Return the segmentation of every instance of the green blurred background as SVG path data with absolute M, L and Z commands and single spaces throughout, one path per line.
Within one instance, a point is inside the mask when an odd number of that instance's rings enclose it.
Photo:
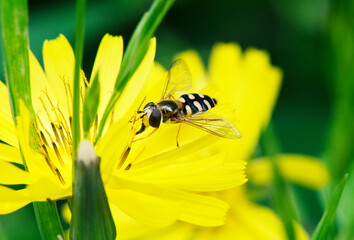
M 329 73 L 334 60 L 330 58 L 333 42 L 330 37 L 333 26 L 331 22 L 337 12 L 343 11 L 339 1 L 334 5 L 328 0 L 294 0 L 290 1 L 274 0 L 226 0 L 222 1 L 202 0 L 177 0 L 157 31 L 157 49 L 156 60 L 168 67 L 175 54 L 188 49 L 196 49 L 207 63 L 210 51 L 215 42 L 238 42 L 243 49 L 254 47 L 268 51 L 271 57 L 272 64 L 280 67 L 284 74 L 283 84 L 273 117 L 274 126 L 281 143 L 283 152 L 290 153 L 302 153 L 320 157 L 325 151 L 333 114 L 333 109 L 339 92 L 333 91 L 333 76 Z M 142 14 L 149 8 L 151 1 L 135 0 L 110 0 L 100 1 L 89 0 L 87 7 L 86 32 L 83 69 L 89 77 L 99 43 L 104 34 L 122 35 L 126 44 Z M 31 49 L 41 62 L 42 41 L 55 38 L 62 32 L 73 45 L 75 19 L 75 1 L 61 0 L 48 1 L 30 0 L 29 5 L 29 32 Z M 11 239 L 40 239 L 31 205 L 12 214 L 0 217 L 4 233 Z M 322 215 L 321 201 L 317 193 L 294 186 L 295 198 L 298 206 L 302 206 L 299 210 L 300 220 L 311 233 Z M 0 73 L 0 79 L 4 79 L 3 67 Z M 353 4 L 348 1 L 351 8 Z

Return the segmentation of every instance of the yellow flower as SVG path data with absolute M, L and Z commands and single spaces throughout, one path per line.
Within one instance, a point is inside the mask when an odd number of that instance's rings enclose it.
M 129 123 L 145 97 L 152 101 L 158 101 L 166 77 L 161 67 L 153 65 L 155 50 L 155 39 L 152 39 L 146 55 L 124 90 L 111 115 L 101 139 L 97 142 L 95 149 L 101 160 L 101 173 L 112 209 L 122 211 L 130 217 L 150 227 L 161 227 L 166 226 L 178 220 L 205 226 L 218 226 L 223 224 L 228 206 L 224 201 L 199 193 L 229 189 L 242 184 L 246 181 L 244 171 L 245 163 L 230 156 L 226 147 L 220 151 L 220 141 L 225 141 L 196 129 L 182 128 L 180 138 L 180 148 L 176 147 L 177 126 L 163 126 L 153 137 L 133 143 L 129 156 L 125 157 L 136 127 Z M 22 106 L 20 115 L 17 119 L 17 130 L 12 122 L 6 86 L 0 83 L 0 92 L 3 96 L 0 100 L 0 138 L 4 143 L 0 143 L 0 213 L 5 214 L 16 210 L 33 201 L 53 201 L 70 197 L 72 193 L 71 148 L 72 82 L 74 67 L 74 54 L 68 41 L 61 35 L 57 39 L 45 42 L 43 48 L 44 71 L 34 56 L 30 52 L 30 69 L 32 100 L 38 124 L 35 128 L 35 133 L 30 134 L 29 127 L 33 124 L 26 109 Z M 92 129 L 90 138 L 94 137 L 97 125 L 112 91 L 114 83 L 118 73 L 123 52 L 123 38 L 106 35 L 99 46 L 91 77 L 98 73 L 101 85 L 100 92 L 100 102 L 97 120 Z M 82 83 L 81 94 L 84 98 L 86 80 L 82 71 L 81 77 Z M 14 190 L 4 185 L 24 184 L 26 188 Z M 28 171 L 24 171 L 19 146 L 25 159 Z M 29 143 L 33 138 L 38 145 L 32 149 Z M 228 140 L 229 146 L 234 140 Z
M 196 82 L 195 89 L 202 88 L 206 86 L 213 86 L 212 91 L 220 92 L 221 98 L 229 107 L 231 117 L 235 112 L 236 124 L 243 136 L 240 140 L 232 142 L 222 139 L 215 143 L 209 150 L 217 152 L 222 149 L 227 149 L 229 159 L 249 159 L 253 152 L 258 141 L 261 131 L 268 123 L 279 89 L 281 81 L 281 71 L 271 65 L 268 55 L 263 51 L 249 48 L 244 54 L 237 44 L 217 44 L 213 48 L 209 63 L 209 72 L 205 70 L 198 54 L 191 50 L 176 56 L 185 60 L 189 67 Z M 206 196 L 217 197 L 225 201 L 230 205 L 225 224 L 217 227 L 198 226 L 179 221 L 168 227 L 156 230 L 135 221 L 116 208 L 111 208 L 116 218 L 121 220 L 117 224 L 122 239 L 176 239 L 180 240 L 191 239 L 239 239 L 246 240 L 250 239 L 275 240 L 286 239 L 286 232 L 280 219 L 271 209 L 251 202 L 244 185 L 232 189 L 205 193 Z M 328 177 L 323 165 L 319 164 L 312 158 L 296 155 L 282 155 L 279 159 L 279 164 L 282 172 L 287 178 L 316 188 L 322 186 Z M 260 160 L 257 165 L 250 162 L 251 168 L 246 170 L 250 173 L 250 178 L 254 183 L 263 184 L 271 179 L 272 175 L 264 172 L 269 164 L 266 159 Z M 299 224 L 294 222 L 297 239 L 308 239 L 307 234 Z M 319 180 L 313 183 L 316 175 L 292 174 L 305 166 L 307 174 L 314 169 L 318 174 Z M 201 159 L 204 153 L 197 153 L 195 159 Z

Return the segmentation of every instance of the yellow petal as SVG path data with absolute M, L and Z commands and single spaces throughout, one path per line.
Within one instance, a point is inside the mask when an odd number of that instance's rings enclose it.
M 150 41 L 148 50 L 139 66 L 125 87 L 123 91 L 121 96 L 116 104 L 114 115 L 114 119 L 118 119 L 124 116 L 126 118 L 129 120 L 133 115 L 135 110 L 136 111 L 146 95 L 146 91 L 147 79 L 149 76 L 152 66 L 153 66 L 156 49 L 156 39 L 152 38 Z
M 167 226 L 171 224 L 176 220 L 178 216 L 183 202 L 180 200 L 165 199 L 160 197 L 126 189 L 124 190 L 109 190 L 107 193 L 109 198 L 115 204 L 123 211 L 130 216 L 140 222 L 148 226 L 159 227 Z
M 71 95 L 74 73 L 74 67 L 75 61 L 74 54 L 69 42 L 63 35 L 59 35 L 58 39 L 50 40 L 46 40 L 43 45 L 43 61 L 46 75 L 49 82 L 53 90 L 56 95 L 57 103 L 54 103 L 55 107 L 58 104 L 60 109 L 67 118 L 69 111 L 67 104 L 67 99 L 71 99 L 67 95 L 68 89 L 65 88 L 65 84 L 71 88 L 69 92 Z
M 199 232 L 194 225 L 190 224 L 186 224 L 181 222 L 178 222 L 166 228 L 160 229 L 153 229 L 139 237 L 133 239 L 140 240 L 162 240 L 166 239 L 171 240 L 195 240 L 196 234 L 197 233 Z M 127 232 L 125 230 L 125 228 L 123 232 Z
M 19 184 L 29 184 L 33 182 L 32 176 L 28 172 L 23 170 L 8 162 L 0 161 L 0 168 L 2 172 L 2 173 L 0 177 L 0 184 L 10 185 Z
M 101 169 L 103 182 L 106 182 L 110 177 L 113 171 L 117 166 L 128 148 L 129 143 L 131 138 L 132 138 L 132 134 L 131 130 L 125 123 L 121 121 L 117 121 L 112 125 L 104 135 L 102 139 L 98 142 L 96 147 L 96 151 L 98 155 L 101 159 Z
M 307 187 L 309 188 L 318 189 L 322 188 L 329 180 L 329 175 L 325 165 L 319 159 L 309 156 L 297 154 L 282 154 L 276 157 L 279 165 L 279 168 L 284 177 L 285 178 L 290 181 Z M 261 185 L 266 185 L 271 182 L 273 177 L 273 173 L 271 163 L 269 158 L 259 158 L 261 159 L 256 159 L 250 162 L 247 168 L 248 176 L 251 182 Z
M 183 59 L 186 63 L 191 73 L 192 77 L 193 84 L 192 88 L 189 92 L 197 92 L 204 88 L 207 84 L 208 82 L 204 65 L 200 56 L 197 52 L 193 50 L 189 50 L 179 54 L 174 58 L 177 59 Z
M 100 88 L 100 107 L 98 113 L 99 119 L 102 114 L 107 103 L 112 94 L 114 87 L 115 82 L 117 78 L 119 71 L 123 54 L 123 40 L 121 36 L 113 36 L 106 34 L 103 38 L 101 42 L 96 56 L 95 61 L 92 72 L 90 82 L 91 83 L 94 77 L 97 73 L 99 74 Z
M 52 86 L 48 80 L 43 70 L 38 61 L 31 51 L 29 51 L 30 68 L 31 90 L 31 94 L 33 107 L 36 114 L 41 117 L 43 124 L 45 124 L 47 129 L 51 131 L 50 123 L 48 121 L 46 113 L 50 114 L 51 118 L 55 120 L 55 115 L 51 105 L 50 102 L 51 101 L 55 107 L 58 101 L 57 96 L 57 94 L 53 91 Z M 44 108 L 43 102 L 48 110 L 47 113 Z M 63 103 L 63 99 L 59 102 Z
M 145 220 L 144 216 L 140 216 L 136 214 L 144 214 L 140 211 L 135 213 L 134 207 L 141 206 L 140 210 L 144 209 L 148 211 L 149 207 L 155 206 L 156 201 L 161 204 L 161 205 L 152 209 L 155 213 L 157 219 L 153 220 L 149 219 L 150 223 L 144 223 L 148 225 L 153 223 L 157 226 L 167 225 L 166 223 L 160 222 L 163 218 L 163 216 L 168 217 L 169 223 L 175 218 L 187 222 L 194 224 L 206 226 L 218 226 L 224 224 L 226 212 L 228 209 L 228 205 L 224 202 L 215 198 L 180 190 L 160 187 L 154 185 L 123 180 L 115 176 L 111 178 L 108 195 L 110 191 L 120 190 L 120 192 L 124 190 L 126 198 L 119 197 L 119 194 L 111 199 L 119 207 L 129 215 L 139 221 L 140 218 L 143 223 Z M 176 217 L 175 215 L 170 215 L 175 212 L 169 208 L 174 208 L 179 212 Z M 123 203 L 123 207 L 119 204 L 126 199 L 131 199 L 131 202 Z M 165 212 L 170 212 L 169 216 L 165 216 Z M 134 197 L 128 197 L 130 193 Z M 132 212 L 128 212 L 131 207 Z M 142 198 L 137 198 L 138 195 Z
M 231 188 L 243 184 L 246 180 L 244 172 L 245 164 L 244 162 L 234 160 L 225 162 L 226 156 L 225 152 L 205 157 L 199 157 L 195 154 L 190 154 L 183 157 L 179 157 L 177 151 L 171 151 L 170 154 L 162 154 L 151 159 L 145 161 L 146 167 L 141 167 L 142 164 L 133 165 L 124 177 L 129 177 L 133 180 L 157 185 L 187 190 L 190 191 L 218 191 Z M 147 163 L 151 161 L 151 165 Z
M 46 161 L 42 155 L 34 150 L 30 146 L 30 124 L 31 124 L 29 112 L 22 101 L 20 101 L 20 114 L 17 118 L 17 133 L 19 137 L 19 141 L 23 155 L 25 159 L 28 170 L 33 176 L 43 176 L 49 173 L 53 175 L 52 171 L 46 162 Z
M 71 220 L 71 215 L 72 217 L 71 213 L 68 203 L 64 203 L 61 208 L 61 215 L 65 221 L 65 222 L 70 224 Z
M 14 190 L 7 187 L 3 186 L 0 185 L 0 197 L 1 195 L 0 202 L 0 214 L 7 214 L 17 210 L 31 202 L 30 198 L 27 196 L 23 190 Z
M 110 202 L 110 207 L 113 218 L 115 222 L 117 232 L 119 232 L 119 238 L 117 239 L 135 239 L 139 236 L 143 235 L 145 237 L 146 232 L 157 228 L 150 227 L 137 221 L 130 217 L 114 204 Z
M 6 144 L 0 143 L 0 160 L 16 163 L 21 164 L 23 164 L 23 162 L 20 154 L 20 150 L 17 148 Z
M 23 201 L 14 202 L 16 201 L 8 202 L 1 202 L 0 200 L 0 214 L 8 214 L 13 212 L 23 207 L 29 203 L 31 202 L 29 201 Z M 2 192 L 0 189 L 0 194 L 2 194 Z
M 30 197 L 31 195 L 32 201 L 47 201 L 47 199 L 55 200 L 62 199 L 66 198 L 71 196 L 72 193 L 71 188 L 72 183 L 68 182 L 64 185 L 63 186 L 57 177 L 52 177 L 40 176 L 37 180 L 37 181 L 32 184 L 28 185 L 25 190 Z
M 226 225 L 220 230 L 225 239 L 229 239 L 232 237 L 237 236 L 241 239 L 248 240 L 264 239 L 265 240 L 279 240 L 286 239 L 286 233 L 283 224 L 277 215 L 269 208 L 258 205 L 253 203 L 248 200 L 243 187 L 239 187 L 227 192 L 227 194 L 232 195 L 233 202 L 230 213 L 228 217 Z M 302 240 L 309 239 L 303 228 L 296 223 L 294 223 L 296 238 L 298 240 Z
M 1 95 L 0 104 L 0 140 L 1 140 L 13 146 L 18 147 L 17 135 L 16 134 L 16 129 L 12 119 L 11 110 L 9 100 L 8 90 L 4 83 L 0 80 L 0 97 Z
M 222 94 L 222 98 L 218 101 L 227 103 L 234 108 L 229 111 L 235 112 L 237 119 L 236 126 L 240 131 L 243 137 L 237 141 L 232 151 L 238 159 L 247 159 L 251 154 L 259 138 L 261 129 L 266 125 L 270 116 L 280 84 L 281 76 L 280 70 L 271 66 L 268 55 L 265 52 L 253 49 L 249 50 L 242 56 L 240 46 L 232 43 L 230 44 L 218 44 L 213 48 L 210 60 L 210 76 L 213 82 L 221 86 Z

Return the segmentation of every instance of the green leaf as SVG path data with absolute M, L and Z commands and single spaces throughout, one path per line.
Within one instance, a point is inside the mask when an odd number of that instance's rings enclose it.
M 315 230 L 311 238 L 311 240 L 320 240 L 325 239 L 325 237 L 332 222 L 336 213 L 336 210 L 340 201 L 343 190 L 345 186 L 346 181 L 348 177 L 348 174 L 345 174 L 343 178 L 338 185 L 332 194 L 329 201 L 327 206 L 320 221 Z
M 34 113 L 31 100 L 30 78 L 29 69 L 29 59 L 28 20 L 27 0 L 0 0 L 0 7 L 2 48 L 5 71 L 6 81 L 9 91 L 11 106 L 15 124 L 16 124 L 15 116 L 20 115 L 20 101 L 23 101 L 26 107 L 34 120 Z M 63 230 L 58 215 L 56 204 L 51 205 L 46 202 L 33 202 L 38 226 L 43 239 L 57 239 L 58 236 L 64 236 Z M 34 140 L 32 138 L 31 146 L 35 146 Z
M 274 174 L 273 185 L 273 203 L 276 211 L 281 219 L 287 234 L 288 240 L 295 240 L 296 238 L 293 221 L 295 218 L 295 213 L 294 204 L 292 201 L 289 187 L 280 172 L 277 161 L 277 154 L 281 152 L 279 143 L 276 136 L 275 131 L 273 127 L 271 122 L 263 135 L 263 143 L 266 154 L 271 157 L 272 161 L 272 166 Z
M 98 74 L 94 77 L 91 87 L 89 87 L 86 91 L 86 92 L 83 105 L 83 129 L 85 138 L 87 138 L 88 134 L 93 123 L 97 115 L 98 105 L 99 107 L 100 91 L 100 84 Z
M 70 238 L 75 240 L 82 239 L 107 239 L 111 240 L 116 238 L 116 231 L 115 226 L 106 195 L 100 172 L 100 158 L 95 154 L 93 144 L 87 140 L 83 140 L 80 144 L 77 157 L 75 183 L 73 191 L 72 219 L 71 224 Z
M 159 25 L 174 1 L 175 0 L 155 0 L 152 5 L 148 12 L 146 12 L 140 21 L 135 30 L 129 42 L 126 50 L 124 54 L 121 67 L 114 88 L 113 93 L 106 107 L 101 120 L 96 137 L 96 141 L 100 138 L 107 119 L 109 115 L 115 104 L 119 98 L 122 91 L 129 80 L 138 67 L 143 58 L 147 51 L 148 47 L 149 41 L 153 36 L 158 26 Z

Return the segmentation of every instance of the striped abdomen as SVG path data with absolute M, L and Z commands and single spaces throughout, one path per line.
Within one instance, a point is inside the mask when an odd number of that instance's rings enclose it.
M 193 93 L 194 94 L 185 94 L 181 96 L 178 100 L 183 103 L 183 107 L 181 111 L 181 114 L 188 116 L 190 116 L 199 113 L 204 112 L 212 108 L 217 104 L 217 100 L 206 95 Z

